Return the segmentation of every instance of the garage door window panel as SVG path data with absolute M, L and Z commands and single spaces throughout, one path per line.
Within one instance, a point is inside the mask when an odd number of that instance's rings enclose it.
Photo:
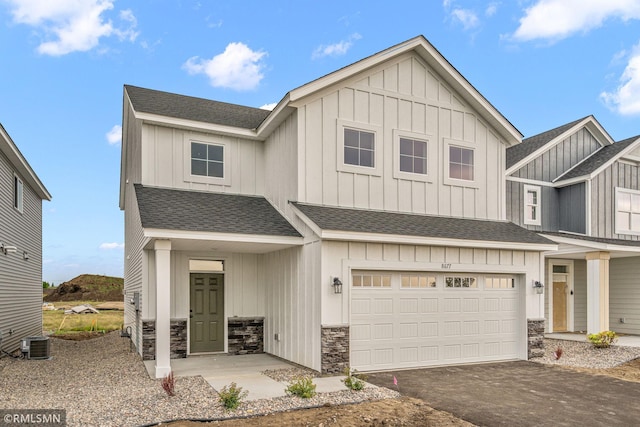
M 355 288 L 384 288 L 391 289 L 391 276 L 389 275 L 374 274 L 364 273 L 357 273 L 352 275 L 352 286 Z
M 477 289 L 477 281 L 476 277 L 466 276 L 445 276 L 445 288 L 472 289 Z
M 485 277 L 485 289 L 489 290 L 500 289 L 502 290 L 513 289 L 515 288 L 515 279 L 512 277 Z
M 420 274 L 401 274 L 401 289 L 431 289 L 436 288 L 437 285 L 435 276 Z

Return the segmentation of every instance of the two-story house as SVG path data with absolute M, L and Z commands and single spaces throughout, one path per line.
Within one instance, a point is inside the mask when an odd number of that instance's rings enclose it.
M 558 249 L 545 253 L 545 277 L 546 288 L 545 308 L 547 332 L 584 331 L 591 333 L 612 330 L 623 333 L 640 334 L 640 194 L 640 135 L 615 143 L 592 115 L 523 140 L 521 144 L 507 148 L 507 218 L 515 223 L 540 233 L 558 244 Z
M 544 314 L 544 299 L 532 285 L 544 279 L 543 251 L 556 250 L 554 242 L 506 221 L 505 149 L 520 142 L 522 135 L 421 35 L 288 92 L 272 112 L 130 86 L 124 88 L 123 133 L 120 206 L 125 212 L 125 259 L 126 324 L 132 326 L 134 344 L 145 359 L 155 359 L 155 375 L 160 378 L 170 371 L 170 358 L 217 352 L 236 354 L 264 351 L 322 372 L 341 372 L 345 366 L 367 370 L 528 358 L 528 322 L 537 325 Z
M 5 351 L 12 352 L 20 348 L 20 340 L 26 337 L 42 335 L 42 200 L 50 200 L 51 196 L 2 125 L 0 125 L 0 348 Z

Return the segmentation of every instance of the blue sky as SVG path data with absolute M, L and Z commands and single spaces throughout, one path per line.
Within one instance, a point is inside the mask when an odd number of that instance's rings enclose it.
M 123 215 L 118 206 L 122 88 L 126 84 L 258 107 L 277 103 L 289 90 L 421 33 L 495 106 L 527 137 L 593 113 L 616 141 L 640 134 L 640 3 L 636 0 L 548 0 L 490 1 L 470 0 L 376 1 L 312 1 L 80 0 L 0 0 L 0 94 L 0 120 L 53 196 L 53 201 L 43 203 L 43 279 L 57 284 L 83 273 L 123 275 Z

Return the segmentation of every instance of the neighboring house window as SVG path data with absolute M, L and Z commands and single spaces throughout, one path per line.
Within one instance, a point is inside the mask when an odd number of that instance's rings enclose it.
M 344 163 L 350 165 L 375 168 L 375 133 L 366 131 L 347 128 L 344 129 Z
M 224 148 L 222 145 L 208 144 L 197 142 L 191 142 L 191 174 L 194 175 L 204 176 L 218 178 L 224 178 Z
M 473 181 L 474 179 L 474 150 L 457 146 L 449 146 L 449 178 L 462 180 Z
M 399 156 L 399 168 L 401 172 L 405 172 L 419 174 L 427 174 L 427 143 L 423 141 L 401 137 L 399 143 L 400 144 L 399 149 L 400 151 Z
M 615 222 L 616 233 L 621 234 L 640 234 L 640 191 L 626 189 L 620 188 L 616 188 L 616 213 Z
M 21 179 L 14 175 L 14 206 L 19 212 L 23 212 L 23 183 Z
M 537 186 L 524 185 L 524 224 L 533 225 L 541 225 L 541 188 Z

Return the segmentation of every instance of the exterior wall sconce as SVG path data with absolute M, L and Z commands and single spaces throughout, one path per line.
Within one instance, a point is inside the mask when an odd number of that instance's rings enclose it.
M 23 251 L 23 259 L 26 260 L 24 261 L 29 260 L 29 256 L 27 252 L 25 251 Z
M 17 248 L 15 246 L 11 246 L 7 245 L 4 243 L 0 242 L 0 251 L 6 255 L 9 253 L 15 253 L 17 252 Z
M 332 285 L 334 289 L 334 293 L 337 294 L 341 294 L 343 285 L 341 281 L 338 277 L 334 277 L 332 281 Z
M 533 281 L 533 287 L 535 290 L 537 294 L 543 294 L 544 290 L 544 286 L 542 282 L 538 281 Z

